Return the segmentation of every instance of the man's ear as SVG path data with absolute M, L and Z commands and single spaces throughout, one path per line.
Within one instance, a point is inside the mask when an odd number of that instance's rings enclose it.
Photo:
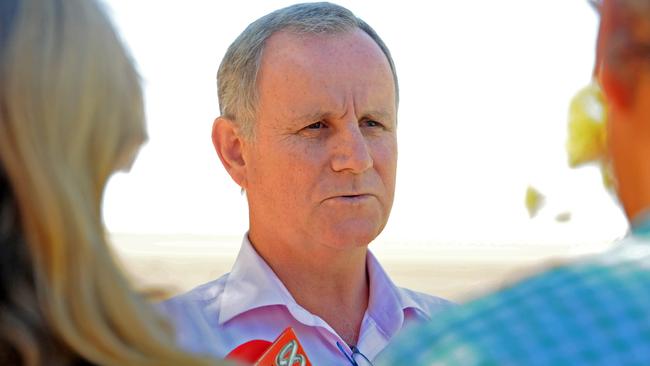
M 598 79 L 606 99 L 610 108 L 613 108 L 619 111 L 626 111 L 632 102 L 634 91 L 629 78 L 624 77 L 619 70 L 613 70 L 611 64 L 603 63 L 599 72 Z
M 223 117 L 219 117 L 214 120 L 212 131 L 212 139 L 214 147 L 223 165 L 231 177 L 242 189 L 246 189 L 247 181 L 247 167 L 243 152 L 244 139 L 240 134 L 237 125 L 230 119 Z

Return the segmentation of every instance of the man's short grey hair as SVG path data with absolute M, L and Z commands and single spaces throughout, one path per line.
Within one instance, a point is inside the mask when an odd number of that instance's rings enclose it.
M 349 32 L 359 28 L 370 36 L 380 48 L 388 60 L 394 81 L 396 96 L 396 107 L 399 100 L 397 75 L 392 57 L 386 45 L 372 28 L 346 8 L 332 3 L 321 2 L 297 4 L 277 10 L 262 17 L 250 24 L 229 47 L 220 65 L 217 76 L 218 95 L 221 115 L 235 122 L 239 128 L 244 137 L 252 137 L 254 133 L 254 126 L 258 99 L 257 76 L 259 71 L 263 50 L 266 42 L 275 32 L 286 31 L 297 34 L 333 34 Z

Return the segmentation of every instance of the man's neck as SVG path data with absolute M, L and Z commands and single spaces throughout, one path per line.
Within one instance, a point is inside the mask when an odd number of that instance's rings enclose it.
M 610 152 L 617 183 L 617 193 L 630 220 L 634 220 L 638 215 L 646 211 L 650 206 L 650 164 L 647 159 L 650 154 L 650 130 L 648 119 L 650 115 L 650 107 L 643 105 L 635 109 L 636 113 L 629 116 L 619 115 L 615 123 L 617 123 L 616 128 L 612 133 L 610 145 Z M 650 96 L 650 86 L 644 95 Z M 641 118 L 637 115 L 645 116 L 647 118 Z
M 294 298 L 298 304 L 313 314 L 317 315 L 330 325 L 347 344 L 356 344 L 361 325 L 369 300 L 369 281 L 366 266 L 367 247 L 363 246 L 346 249 L 335 249 L 309 243 L 282 243 L 278 239 L 270 240 L 263 236 L 258 236 L 251 230 L 249 239 L 261 257 L 266 261 Z

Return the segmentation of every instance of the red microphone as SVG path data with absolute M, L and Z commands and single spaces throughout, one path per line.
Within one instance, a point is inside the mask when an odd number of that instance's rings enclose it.
M 233 360 L 250 364 L 254 366 L 311 366 L 311 362 L 306 355 L 293 329 L 290 327 L 283 331 L 279 337 L 272 343 L 264 340 L 255 340 L 247 342 L 237 347 L 226 356 L 226 359 Z
M 263 340 L 253 340 L 240 345 L 229 353 L 226 357 L 226 359 L 236 361 L 247 364 L 254 364 L 265 352 L 272 344 L 272 342 Z

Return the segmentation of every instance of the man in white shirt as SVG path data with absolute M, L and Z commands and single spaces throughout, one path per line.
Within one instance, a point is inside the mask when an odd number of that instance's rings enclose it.
M 231 177 L 246 193 L 249 205 L 249 229 L 231 273 L 164 303 L 162 308 L 173 320 L 178 331 L 179 342 L 189 350 L 223 357 L 238 345 L 257 339 L 272 341 L 287 327 L 293 327 L 309 358 L 317 365 L 363 364 L 373 359 L 401 329 L 411 323 L 422 322 L 450 304 L 446 300 L 395 287 L 367 247 L 377 237 L 386 224 L 393 202 L 397 157 L 397 122 L 398 88 L 394 65 L 388 49 L 372 28 L 345 8 L 329 3 L 296 4 L 271 13 L 252 23 L 229 48 L 218 71 L 218 87 L 221 116 L 215 120 L 212 137 L 218 155 Z

